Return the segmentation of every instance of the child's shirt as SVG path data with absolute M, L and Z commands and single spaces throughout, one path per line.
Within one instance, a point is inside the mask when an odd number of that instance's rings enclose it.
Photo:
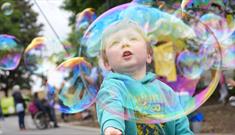
M 143 121 L 143 123 L 147 121 L 152 121 L 151 116 L 155 118 L 160 120 L 160 122 L 168 121 L 176 118 L 178 114 L 183 113 L 182 107 L 178 98 L 174 91 L 168 86 L 160 81 L 156 79 L 156 75 L 150 72 L 141 80 L 136 80 L 126 75 L 110 72 L 104 80 L 98 93 L 97 98 L 97 111 L 98 121 L 100 125 L 102 135 L 104 131 L 107 127 L 113 127 L 121 130 L 124 134 L 128 135 L 145 134 L 154 134 L 179 135 L 192 134 L 189 128 L 189 123 L 187 117 L 180 115 L 178 117 L 179 119 L 164 123 L 165 124 L 144 124 L 136 123 L 135 120 L 139 122 Z M 151 114 L 151 110 L 153 115 L 147 115 Z

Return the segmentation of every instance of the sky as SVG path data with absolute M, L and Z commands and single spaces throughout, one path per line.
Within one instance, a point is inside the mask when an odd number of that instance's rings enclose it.
M 67 38 L 71 28 L 68 25 L 69 22 L 68 19 L 69 18 L 71 14 L 68 12 L 64 10 L 59 8 L 63 2 L 63 0 L 36 0 L 36 1 L 49 21 L 53 28 L 56 32 L 59 37 L 62 41 L 66 39 Z M 61 45 L 58 39 L 53 31 L 50 27 L 45 18 L 40 11 L 38 7 L 34 4 L 33 9 L 35 11 L 40 14 L 39 15 L 38 18 L 38 22 L 44 24 L 43 30 L 40 34 L 48 38 L 49 40 L 48 45 L 49 43 L 48 49 L 49 49 L 51 53 L 63 51 L 63 47 Z M 42 79 L 36 76 L 35 77 L 31 79 L 35 80 L 35 81 L 32 88 L 32 92 L 34 92 L 44 90 L 44 88 L 42 85 L 42 80 L 39 79 Z M 50 66 L 52 69 L 54 65 L 46 64 L 42 65 L 45 66 L 50 65 Z M 30 0 L 34 3 L 35 3 L 34 0 Z
M 64 0 L 36 0 L 36 1 L 41 8 L 43 12 L 46 16 L 52 26 L 61 40 L 63 41 L 64 40 L 68 37 L 68 33 L 69 33 L 71 28 L 68 25 L 69 22 L 68 21 L 71 14 L 68 12 L 64 10 L 59 8 L 62 4 Z M 33 9 L 35 11 L 40 14 L 39 15 L 38 18 L 38 22 L 44 24 L 43 30 L 40 34 L 48 38 L 53 42 L 53 46 L 49 46 L 51 47 L 50 49 L 55 51 L 56 52 L 64 49 L 61 47 L 63 46 L 59 45 L 59 41 L 52 29 L 50 27 L 45 18 L 40 11 L 38 7 L 34 4 Z M 34 0 L 31 1 L 34 3 L 35 3 Z

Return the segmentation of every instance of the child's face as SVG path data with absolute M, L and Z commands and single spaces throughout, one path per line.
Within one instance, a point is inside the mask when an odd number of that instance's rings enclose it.
M 146 68 L 146 63 L 150 63 L 152 58 L 151 57 L 147 50 L 147 43 L 142 34 L 136 31 L 135 29 L 131 28 L 125 28 L 127 29 L 122 29 L 109 35 L 108 36 L 105 41 L 105 54 L 107 58 L 107 62 L 105 62 L 105 67 L 109 70 L 114 70 L 115 72 L 122 73 L 131 73 L 137 71 L 141 68 Z

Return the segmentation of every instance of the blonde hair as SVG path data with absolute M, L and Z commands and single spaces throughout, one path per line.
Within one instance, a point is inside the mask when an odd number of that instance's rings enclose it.
M 105 29 L 102 34 L 101 41 L 100 55 L 104 62 L 108 62 L 106 55 L 105 48 L 106 50 L 106 39 L 108 39 L 110 35 L 123 29 L 132 28 L 142 36 L 147 44 L 148 53 L 151 55 L 152 55 L 152 51 L 153 52 L 149 42 L 149 38 L 148 40 L 147 35 L 145 32 L 142 27 L 135 22 L 128 19 L 123 19 L 123 20 L 116 22 L 112 24 Z

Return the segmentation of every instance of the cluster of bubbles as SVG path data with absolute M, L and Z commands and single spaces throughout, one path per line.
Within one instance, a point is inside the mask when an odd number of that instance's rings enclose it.
M 191 1 L 186 0 L 182 2 L 181 6 L 184 10 L 186 12 L 194 12 L 194 17 L 198 19 L 207 27 L 211 30 L 218 41 L 220 46 L 222 58 L 222 62 L 221 69 L 223 70 L 227 70 L 234 69 L 234 65 L 235 57 L 233 57 L 234 44 L 235 42 L 234 37 L 235 25 L 235 21 L 232 15 L 232 11 L 228 8 L 225 7 L 224 3 L 228 2 L 222 0 L 218 1 L 213 1 L 215 0 L 209 1 L 209 0 L 201 2 L 202 1 L 198 1 L 190 0 Z M 210 44 L 214 44 L 216 42 L 215 41 L 206 35 L 202 35 L 207 39 L 209 39 L 204 43 L 208 44 L 208 49 L 210 46 Z M 203 32 L 203 29 L 200 28 L 202 27 L 198 27 L 198 32 Z M 197 10 L 193 10 L 193 6 L 198 8 Z
M 91 65 L 84 58 L 80 57 L 76 57 L 70 58 L 57 66 L 56 63 L 60 62 L 58 59 L 54 60 L 55 55 L 48 52 L 48 47 L 50 43 L 47 38 L 43 37 L 38 37 L 34 38 L 30 44 L 24 49 L 22 44 L 20 44 L 14 36 L 8 35 L 0 35 L 0 49 L 1 53 L 0 58 L 0 70 L 13 70 L 17 68 L 21 60 L 22 56 L 25 67 L 32 73 L 37 74 L 43 74 L 46 76 L 47 82 L 49 99 L 53 99 L 57 101 L 60 105 L 59 110 L 63 112 L 69 113 L 73 113 L 82 111 L 86 109 L 91 106 L 94 102 L 97 94 L 97 90 L 95 86 L 88 83 L 88 82 L 85 78 L 90 75 Z
M 47 84 L 48 90 L 49 99 L 57 100 L 60 106 L 59 110 L 63 112 L 70 113 L 80 112 L 86 109 L 91 106 L 94 102 L 97 94 L 97 89 L 94 85 L 89 83 L 86 79 L 90 75 L 91 65 L 82 57 L 76 57 L 78 54 L 78 49 L 68 41 L 64 41 L 62 44 L 66 52 L 56 52 L 56 50 L 51 50 L 54 43 L 53 40 L 45 37 L 35 37 L 31 42 L 26 48 L 12 35 L 1 34 L 0 37 L 0 70 L 15 70 L 18 66 L 21 60 L 29 72 L 40 76 L 42 75 L 46 77 Z M 77 19 L 75 23 L 76 29 L 78 33 L 82 33 L 88 26 L 96 17 L 93 8 L 88 8 L 83 11 L 77 14 Z M 11 3 L 6 3 L 2 4 L 1 9 L 5 16 L 12 14 L 13 10 Z
M 0 69 L 7 70 L 14 70 L 18 65 L 23 55 L 25 65 L 30 71 L 39 73 L 46 72 L 49 98 L 58 101 L 60 105 L 59 110 L 68 113 L 73 113 L 82 111 L 89 107 L 96 102 L 108 111 L 126 119 L 136 120 L 138 122 L 153 123 L 164 122 L 175 119 L 192 112 L 204 103 L 214 91 L 219 81 L 220 71 L 221 68 L 225 70 L 235 68 L 235 37 L 234 33 L 235 27 L 235 20 L 230 18 L 225 18 L 218 13 L 216 7 L 211 8 L 213 3 L 206 1 L 202 2 L 191 0 L 186 0 L 182 2 L 178 8 L 167 7 L 165 3 L 157 3 L 152 0 L 133 0 L 132 2 L 115 7 L 107 11 L 97 18 L 92 8 L 88 8 L 83 11 L 78 13 L 75 26 L 77 31 L 84 34 L 81 40 L 82 46 L 86 48 L 86 52 L 89 57 L 98 57 L 100 50 L 102 32 L 112 24 L 125 19 L 132 21 L 140 25 L 150 41 L 153 51 L 153 57 L 154 61 L 153 68 L 158 77 L 151 83 L 153 84 L 152 91 L 143 91 L 144 87 L 138 83 L 134 82 L 130 79 L 123 80 L 128 88 L 124 93 L 123 107 L 127 108 L 127 112 L 120 112 L 119 108 L 116 109 L 115 106 L 108 106 L 110 100 L 104 100 L 105 97 L 98 97 L 96 100 L 97 89 L 94 85 L 90 83 L 88 78 L 91 73 L 91 66 L 83 57 L 76 57 L 79 51 L 68 42 L 64 42 L 64 49 L 72 55 L 59 57 L 58 59 L 57 54 L 53 55 L 46 52 L 50 45 L 44 37 L 38 37 L 32 40 L 32 41 L 25 50 L 15 37 L 10 35 L 0 35 Z M 13 13 L 12 5 L 10 3 L 0 6 L 5 15 L 9 15 Z M 110 90 L 105 96 L 112 99 L 119 98 L 123 96 L 114 90 Z M 44 67 L 45 61 L 50 63 L 55 66 Z M 67 60 L 61 62 L 62 57 L 68 58 Z M 201 81 L 205 82 L 204 86 L 201 86 Z M 168 86 L 169 86 L 175 91 L 173 93 Z M 156 90 L 163 91 L 157 94 Z M 207 10 L 211 11 L 215 10 L 215 12 L 206 12 Z M 193 8 L 193 4 L 197 6 L 197 8 Z M 157 9 L 155 4 L 160 7 Z

